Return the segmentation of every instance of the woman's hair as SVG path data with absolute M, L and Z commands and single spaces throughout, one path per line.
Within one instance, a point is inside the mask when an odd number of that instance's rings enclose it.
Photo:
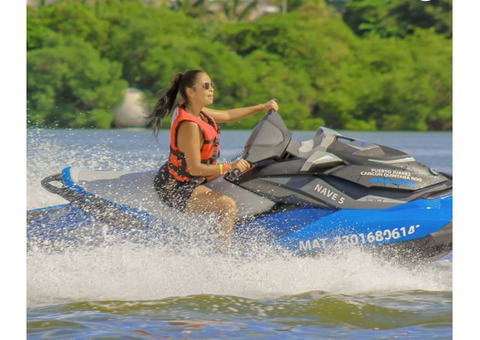
M 205 72 L 201 70 L 190 70 L 183 73 L 180 72 L 175 75 L 171 83 L 170 88 L 162 90 L 159 93 L 160 97 L 152 111 L 148 117 L 153 121 L 153 127 L 155 136 L 157 136 L 163 121 L 175 105 L 176 98 L 179 91 L 186 104 L 188 99 L 186 93 L 186 88 L 192 88 L 195 84 L 198 74 Z

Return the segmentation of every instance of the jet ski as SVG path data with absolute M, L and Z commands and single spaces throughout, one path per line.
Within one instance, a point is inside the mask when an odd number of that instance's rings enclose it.
M 258 230 L 277 248 L 297 256 L 311 256 L 342 248 L 357 247 L 395 258 L 432 261 L 449 254 L 452 250 L 452 176 L 435 170 L 416 161 L 414 157 L 396 149 L 345 136 L 329 128 L 320 127 L 309 141 L 296 141 L 278 113 L 271 111 L 255 127 L 245 144 L 241 157 L 254 165 L 244 173 L 232 172 L 209 182 L 206 185 L 235 199 L 238 206 L 238 217 L 234 237 L 248 241 L 245 231 Z M 70 203 L 27 211 L 27 239 L 38 244 L 69 240 L 74 243 L 92 236 L 92 226 L 99 224 L 109 225 L 107 233 L 125 234 L 129 237 L 147 233 L 149 241 L 178 222 L 180 213 L 162 206 L 152 184 L 157 169 L 142 172 L 98 171 L 68 166 L 59 173 L 42 179 L 43 188 L 62 197 Z

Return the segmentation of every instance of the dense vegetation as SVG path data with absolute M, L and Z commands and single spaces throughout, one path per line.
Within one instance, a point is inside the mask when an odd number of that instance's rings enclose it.
M 27 64 L 28 126 L 110 128 L 113 119 L 112 108 L 120 103 L 127 86 L 144 90 L 148 106 L 152 108 L 157 90 L 167 87 L 176 72 L 194 68 L 205 69 L 216 83 L 216 109 L 259 104 L 273 97 L 278 98 L 286 124 L 292 129 L 316 129 L 320 124 L 339 129 L 362 130 L 433 130 L 450 129 L 452 120 L 452 57 L 451 0 L 424 2 L 417 0 L 354 0 L 348 1 L 290 0 L 287 13 L 267 14 L 253 20 L 247 17 L 253 6 L 244 9 L 239 1 L 217 1 L 221 5 L 213 11 L 212 2 L 199 0 L 171 1 L 108 0 L 100 1 L 82 0 L 27 7 Z M 241 122 L 229 124 L 229 128 L 251 128 L 259 118 L 252 117 Z

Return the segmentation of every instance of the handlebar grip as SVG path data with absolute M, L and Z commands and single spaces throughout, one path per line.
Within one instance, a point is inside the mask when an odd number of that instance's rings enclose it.
M 230 173 L 229 177 L 231 178 L 229 179 L 235 180 L 240 176 L 241 172 L 238 168 L 233 169 Z

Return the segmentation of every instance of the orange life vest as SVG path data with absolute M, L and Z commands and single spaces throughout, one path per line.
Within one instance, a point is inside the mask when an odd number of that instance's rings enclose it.
M 191 121 L 196 123 L 200 128 L 203 134 L 203 144 L 200 151 L 201 155 L 201 162 L 205 164 L 216 164 L 220 154 L 219 141 L 219 129 L 213 118 L 209 115 L 201 111 L 201 115 L 206 118 L 207 122 L 202 119 L 190 114 L 186 112 L 183 104 L 180 104 L 175 111 L 170 132 L 171 139 L 170 144 L 170 152 L 168 166 L 170 174 L 176 179 L 180 181 L 187 181 L 198 180 L 202 181 L 204 177 L 191 175 L 186 163 L 185 155 L 180 150 L 177 146 L 177 131 L 180 124 L 184 121 Z

